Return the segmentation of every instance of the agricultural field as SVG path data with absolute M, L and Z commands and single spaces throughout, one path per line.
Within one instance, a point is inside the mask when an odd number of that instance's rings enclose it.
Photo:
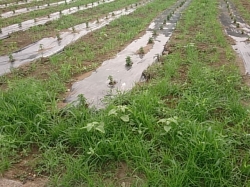
M 250 182 L 250 65 L 250 2 L 246 0 L 72 0 L 59 1 L 53 0 L 40 1 L 36 0 L 19 1 L 14 0 L 0 0 L 0 162 L 0 186 L 40 187 L 55 186 L 69 187 L 76 186 L 116 187 L 149 186 L 169 186 L 173 187 L 188 186 L 203 186 L 250 187 Z

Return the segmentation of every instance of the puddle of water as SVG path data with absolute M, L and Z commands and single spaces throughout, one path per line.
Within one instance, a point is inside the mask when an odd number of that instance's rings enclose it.
M 34 1 L 38 2 L 39 1 L 44 1 L 42 0 L 29 0 L 25 1 L 20 1 L 13 3 L 11 3 L 0 5 L 0 8 L 4 8 L 8 7 L 13 6 L 21 5 L 30 3 Z
M 2 19 L 3 18 L 6 18 L 19 15 L 25 13 L 31 12 L 36 10 L 40 10 L 44 9 L 48 7 L 57 6 L 63 4 L 65 4 L 65 1 L 68 3 L 68 4 L 71 3 L 75 2 L 78 0 L 71 1 L 73 0 L 67 0 L 63 1 L 59 1 L 59 2 L 52 3 L 48 5 L 48 4 L 37 6 L 24 8 L 15 10 L 15 14 L 13 11 L 6 12 L 1 14 Z
M 35 43 L 30 45 L 19 51 L 12 54 L 15 61 L 11 63 L 9 56 L 0 56 L 0 76 L 11 71 L 11 69 L 16 68 L 23 64 L 30 62 L 42 57 L 48 57 L 59 52 L 63 50 L 65 46 L 69 45 L 88 33 L 101 28 L 116 19 L 123 15 L 128 15 L 137 9 L 134 4 L 133 8 L 127 9 L 129 10 L 124 9 L 116 11 L 109 13 L 108 18 L 99 19 L 99 23 L 96 21 L 89 23 L 89 28 L 87 28 L 85 23 L 75 26 L 76 32 L 74 33 L 70 27 L 69 32 L 61 32 L 60 35 L 61 41 L 53 37 L 43 39 Z M 148 1 L 140 5 L 142 6 L 147 3 L 151 1 Z M 114 12 L 114 16 L 112 15 Z
M 32 27 L 35 26 L 39 25 L 43 25 L 49 21 L 52 21 L 60 18 L 62 14 L 63 15 L 69 15 L 75 13 L 79 11 L 84 10 L 98 6 L 102 4 L 109 3 L 114 1 L 116 0 L 105 0 L 105 2 L 102 1 L 98 3 L 98 1 L 93 3 L 93 6 L 92 3 L 87 4 L 87 6 L 80 6 L 78 10 L 78 7 L 71 7 L 70 9 L 66 9 L 60 12 L 57 12 L 50 14 L 50 18 L 46 17 L 42 17 L 30 20 L 25 21 L 21 23 L 21 27 L 17 24 L 9 25 L 11 26 L 4 27 L 1 29 L 2 33 L 0 35 L 0 39 L 4 39 L 8 37 L 8 35 L 14 32 L 21 31 L 21 30 L 23 31 L 27 30 Z
M 221 9 L 221 13 L 220 17 L 221 23 L 225 26 L 225 30 L 228 35 L 229 36 L 235 41 L 235 45 L 232 45 L 233 49 L 238 53 L 243 60 L 244 61 L 245 71 L 246 74 L 250 74 L 250 41 L 248 41 L 248 39 L 250 35 L 250 26 L 246 24 L 242 18 L 240 17 L 235 8 L 231 3 L 228 3 L 230 8 L 229 8 L 231 13 L 236 19 L 236 24 L 235 22 L 234 24 L 229 15 L 228 8 L 227 10 L 227 5 L 225 2 L 221 1 L 220 7 Z M 237 25 L 238 22 L 238 27 Z
M 156 55 L 160 54 L 161 55 L 164 49 L 165 44 L 166 44 L 175 28 L 176 24 L 179 19 L 181 15 L 181 11 L 185 9 L 192 0 L 187 0 L 185 4 L 175 12 L 174 16 L 167 23 L 162 30 L 159 30 L 159 26 L 163 23 L 169 13 L 175 10 L 175 6 L 165 11 L 150 24 L 147 30 L 145 35 L 134 41 L 123 50 L 114 58 L 103 62 L 103 64 L 94 72 L 88 77 L 78 82 L 74 83 L 72 87 L 70 96 L 65 100 L 68 102 L 73 102 L 77 104 L 77 98 L 79 94 L 83 94 L 90 106 L 94 106 L 97 108 L 101 108 L 105 106 L 103 99 L 106 96 L 112 96 L 118 93 L 126 91 L 132 89 L 136 82 L 139 82 L 142 76 L 143 71 L 149 67 L 155 60 Z M 143 56 L 136 54 L 140 47 L 144 47 L 147 46 L 148 40 L 152 36 L 153 32 L 152 30 L 158 30 L 159 34 L 154 38 L 154 43 L 150 51 Z M 133 63 L 132 67 L 128 70 L 125 66 L 126 56 L 130 56 Z M 110 87 L 108 77 L 112 76 L 116 83 L 113 87 Z M 182 1 L 178 1 L 177 5 L 179 5 L 178 3 Z

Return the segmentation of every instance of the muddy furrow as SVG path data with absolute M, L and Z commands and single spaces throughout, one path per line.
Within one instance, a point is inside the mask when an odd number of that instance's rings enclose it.
M 83 6 L 68 8 L 70 9 L 66 9 L 60 12 L 57 12 L 53 13 L 46 17 L 35 18 L 35 19 L 25 21 L 21 23 L 17 24 L 15 24 L 2 28 L 0 34 L 0 39 L 3 39 L 8 38 L 9 34 L 10 34 L 14 32 L 29 30 L 28 29 L 34 26 L 43 25 L 50 21 L 52 21 L 58 19 L 63 15 L 69 15 L 75 13 L 79 11 L 88 9 L 107 3 L 113 2 L 116 0 L 106 0 L 103 2 L 104 1 L 99 1 L 92 3 L 87 4 Z
M 226 33 L 234 40 L 235 44 L 233 45 L 232 46 L 234 50 L 238 53 L 243 60 L 244 61 L 245 71 L 246 74 L 250 74 L 250 39 L 249 41 L 250 35 L 250 26 L 245 23 L 244 19 L 240 16 L 235 7 L 232 3 L 226 0 L 221 0 L 220 3 L 220 11 L 221 9 L 220 20 L 223 25 L 224 25 Z
M 170 8 L 166 10 L 158 17 L 152 22 L 146 31 L 145 35 L 134 41 L 130 44 L 123 50 L 117 54 L 115 58 L 105 61 L 103 63 L 99 68 L 88 77 L 80 81 L 73 84 L 70 95 L 66 100 L 66 102 L 72 102 L 77 104 L 78 96 L 81 94 L 83 94 L 87 101 L 89 105 L 97 108 L 101 108 L 105 106 L 103 99 L 106 97 L 112 97 L 118 93 L 126 91 L 131 89 L 136 83 L 143 79 L 143 71 L 149 67 L 157 59 L 164 53 L 164 47 L 167 42 L 172 34 L 181 15 L 181 13 L 189 4 L 192 0 L 179 0 Z M 131 67 L 125 66 L 127 57 L 130 57 L 131 62 L 133 63 Z M 153 44 L 148 44 L 149 38 L 153 39 Z M 173 15 L 170 20 L 166 21 L 168 19 L 169 15 Z M 142 55 L 140 52 L 141 49 L 145 50 Z M 157 31 L 157 34 L 154 32 Z
M 23 8 L 12 11 L 9 11 L 1 14 L 0 17 L 5 18 L 7 18 L 15 16 L 26 13 L 33 12 L 31 11 L 41 10 L 49 7 L 53 7 L 67 3 L 67 4 L 79 1 L 77 0 L 66 0 L 57 2 L 54 3 L 46 4 L 38 6 Z
M 145 5 L 152 0 L 148 0 L 140 5 L 132 4 L 129 9 L 125 8 L 121 10 L 114 11 L 108 14 L 106 17 L 93 22 L 80 24 L 68 29 L 68 31 L 62 32 L 55 37 L 45 38 L 18 51 L 8 56 L 0 56 L 0 75 L 11 72 L 11 69 L 16 68 L 26 63 L 31 62 L 39 58 L 44 57 L 48 57 L 52 55 L 60 52 L 68 45 L 73 43 L 80 38 L 88 33 L 101 28 L 108 24 L 112 21 L 122 16 L 123 15 L 127 15 L 135 11 L 139 7 Z

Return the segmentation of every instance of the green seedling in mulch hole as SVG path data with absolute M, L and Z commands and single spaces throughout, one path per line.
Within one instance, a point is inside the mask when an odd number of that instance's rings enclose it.
M 136 6 L 138 6 L 137 2 L 135 5 Z
M 22 28 L 22 23 L 20 23 L 22 22 L 18 23 L 18 27 L 21 28 Z
M 43 44 L 40 44 L 39 46 L 39 50 L 43 50 Z
M 112 12 L 112 16 L 115 16 L 114 12 Z
M 244 34 L 244 30 L 241 30 L 241 34 L 243 35 Z
M 12 54 L 9 55 L 9 60 L 10 62 L 14 62 L 15 60 Z
M 167 20 L 165 19 L 164 18 L 163 24 L 165 25 Z
M 94 2 L 92 2 L 92 7 L 94 4 Z
M 38 8 L 40 8 L 39 4 L 37 7 Z
M 130 8 L 133 8 L 133 5 L 131 4 Z
M 89 28 L 89 24 L 90 23 L 86 22 L 86 28 Z
M 148 40 L 148 44 L 153 44 L 154 42 L 153 38 L 151 36 Z
M 127 56 L 126 59 L 126 65 L 127 67 L 131 67 L 133 64 L 133 63 L 130 56 Z
M 125 7 L 125 11 L 129 10 L 128 9 L 128 7 Z
M 49 13 L 48 18 L 50 18 L 50 14 Z
M 238 24 L 237 22 L 236 27 L 239 28 L 240 26 L 239 22 Z
M 161 25 L 160 28 L 160 30 L 163 30 L 163 25 Z
M 56 36 L 58 41 L 62 40 L 62 38 L 61 38 L 59 33 L 57 33 Z
M 99 19 L 97 17 L 97 23 L 100 23 Z
M 79 11 L 80 7 L 78 4 L 78 9 Z
M 62 10 L 60 10 L 59 12 L 60 16 L 62 14 Z
M 49 2 L 47 5 L 50 6 Z
M 157 62 L 160 62 L 161 61 L 161 57 L 160 54 L 157 54 L 153 57 L 156 58 Z
M 106 19 L 108 19 L 108 15 L 106 15 Z
M 144 55 L 145 53 L 144 48 L 142 47 L 140 47 L 139 52 L 140 55 Z
M 76 31 L 75 27 L 72 27 L 72 28 L 73 33 L 77 32 Z
M 167 18 L 168 22 L 170 19 L 170 15 L 168 15 Z
M 13 10 L 13 14 L 15 14 L 15 10 Z
M 87 7 L 89 5 L 87 4 L 84 6 Z
M 152 33 L 153 37 L 157 36 L 157 31 L 155 30 L 153 30 L 153 35 Z
M 232 23 L 236 24 L 236 18 L 234 18 L 234 22 Z
M 113 86 L 117 83 L 113 78 L 113 76 L 109 75 L 109 77 L 108 75 L 109 85 Z
M 2 34 L 2 29 L 0 27 L 0 34 Z

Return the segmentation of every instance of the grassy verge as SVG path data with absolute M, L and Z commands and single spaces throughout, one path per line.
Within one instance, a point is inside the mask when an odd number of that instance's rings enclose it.
M 55 91 L 63 87 L 56 75 L 45 83 L 31 79 L 10 83 L 8 92 L 1 93 L 0 111 L 3 118 L 0 123 L 1 129 L 2 160 L 0 168 L 9 167 L 9 153 L 15 153 L 17 145 L 24 152 L 34 144 L 39 147 L 40 154 L 32 163 L 35 171 L 40 174 L 51 174 L 51 186 L 79 186 L 83 185 L 98 186 L 118 186 L 129 183 L 137 186 L 249 186 L 250 169 L 249 146 L 249 112 L 247 104 L 249 101 L 250 89 L 242 84 L 240 75 L 235 62 L 234 54 L 223 32 L 220 24 L 217 20 L 218 13 L 216 0 L 195 0 L 183 16 L 171 41 L 167 47 L 170 53 L 161 64 L 157 64 L 148 70 L 155 78 L 144 85 L 139 85 L 127 94 L 118 96 L 106 109 L 97 112 L 86 108 L 83 100 L 81 105 L 60 110 L 56 109 L 56 102 Z M 152 8 L 158 3 L 163 8 L 162 1 L 156 1 L 148 6 Z
M 49 37 L 53 36 L 54 38 L 58 32 L 64 30 L 62 29 L 67 29 L 76 25 L 87 22 L 94 21 L 98 18 L 105 17 L 109 13 L 113 11 L 118 10 L 127 6 L 133 3 L 138 3 L 138 0 L 115 0 L 117 1 L 105 4 L 86 10 L 75 13 L 71 15 L 63 16 L 57 20 L 50 22 L 42 26 L 37 26 L 33 27 L 26 31 L 17 32 L 12 34 L 11 37 L 4 40 L 0 42 L 2 44 L 0 47 L 0 55 L 9 54 L 30 44 L 43 38 Z
M 14 24 L 18 24 L 26 20 L 30 20 L 37 18 L 45 16 L 48 16 L 53 13 L 62 11 L 69 8 L 74 7 L 83 6 L 89 3 L 95 2 L 95 0 L 86 0 L 82 1 L 78 1 L 71 3 L 64 4 L 56 6 L 49 7 L 49 6 L 45 9 L 38 10 L 22 14 L 8 18 L 2 19 L 0 24 L 0 28 L 8 26 Z

